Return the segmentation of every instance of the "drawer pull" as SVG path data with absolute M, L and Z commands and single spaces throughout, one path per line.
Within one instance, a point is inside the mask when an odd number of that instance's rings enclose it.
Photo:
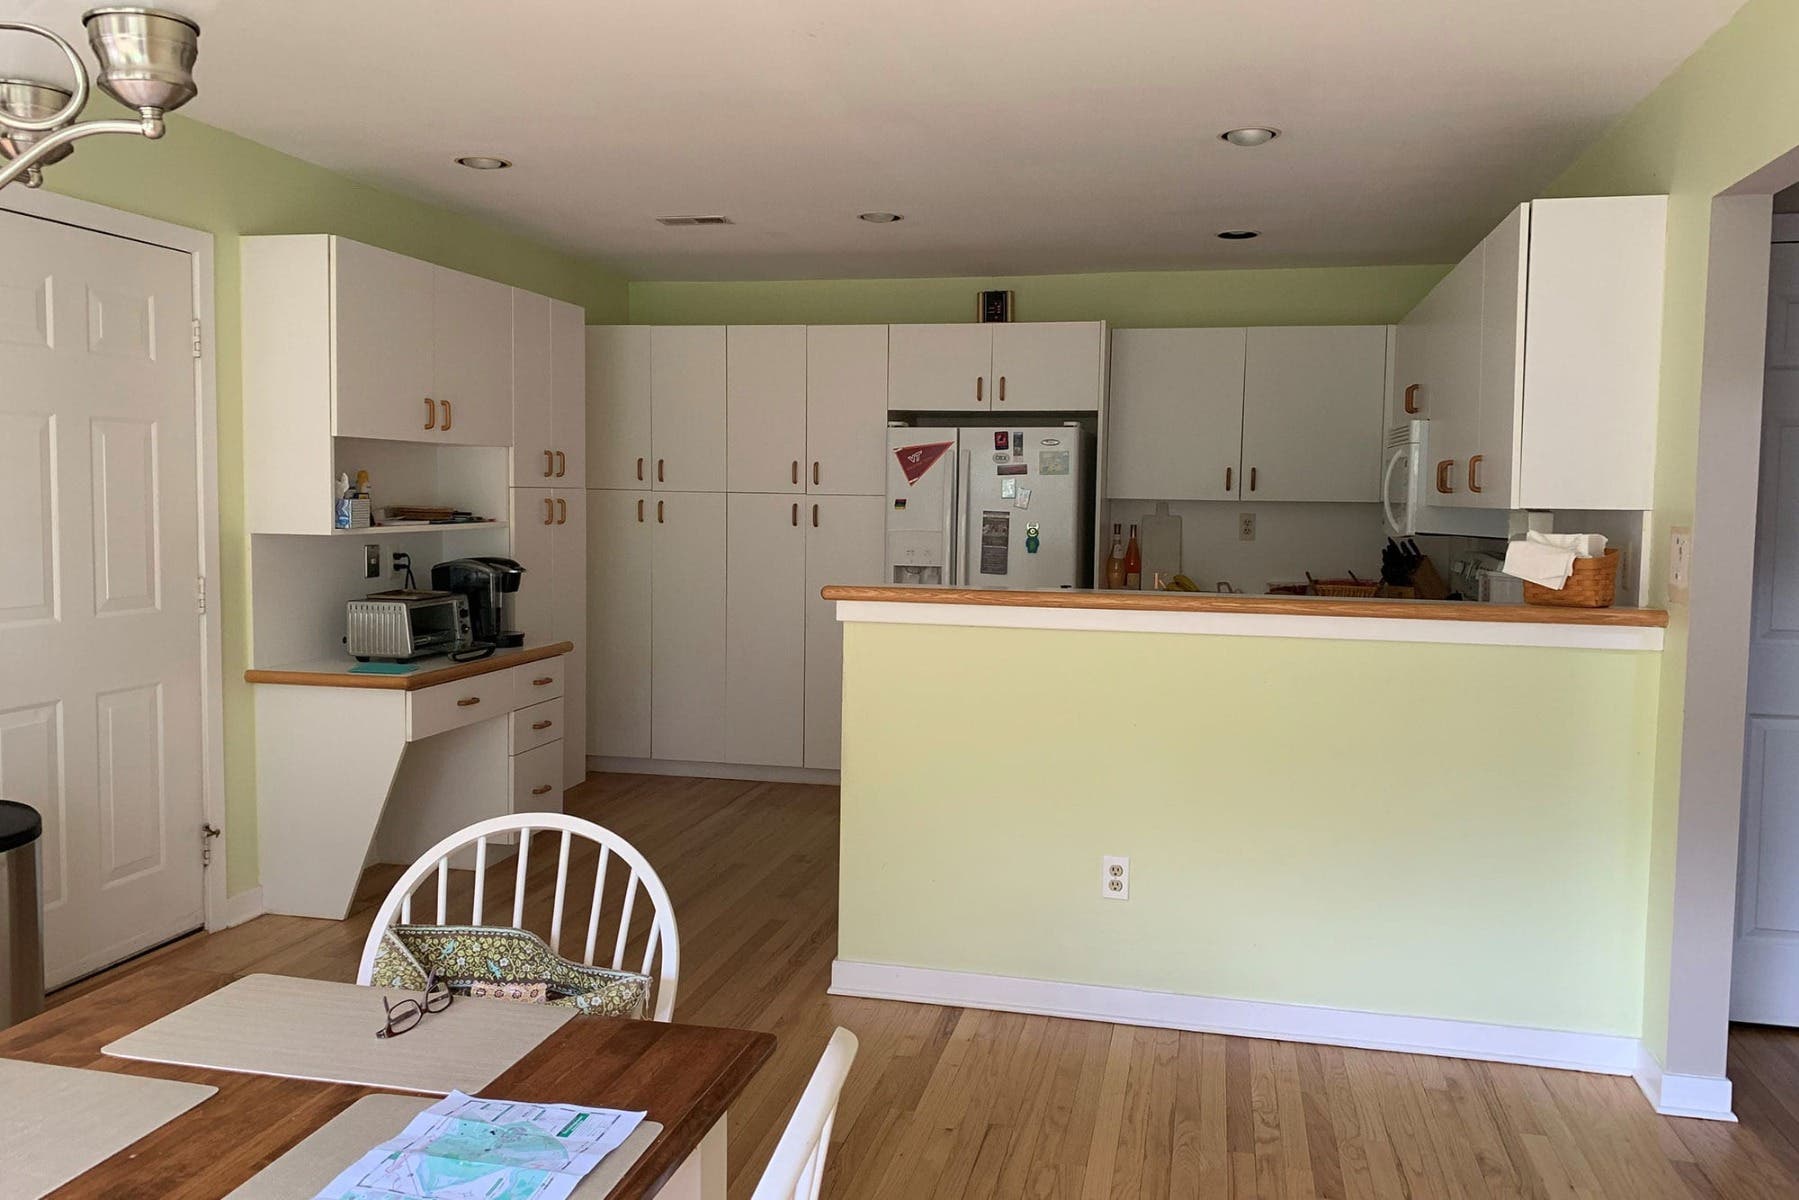
M 456 701 L 457 707 L 471 707 L 477 705 L 482 701 L 479 696 L 462 698 Z
M 539 687 L 549 685 L 556 681 L 553 677 L 540 677 L 532 680 L 532 684 Z
M 546 794 L 552 790 L 552 784 L 543 784 L 531 789 L 531 795 L 542 795 Z
M 550 728 L 554 723 L 550 720 L 545 719 L 534 723 L 531 727 L 534 731 L 539 731 Z

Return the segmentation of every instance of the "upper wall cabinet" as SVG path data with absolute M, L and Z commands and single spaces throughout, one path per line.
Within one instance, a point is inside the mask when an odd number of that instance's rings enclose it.
M 655 490 L 700 492 L 725 490 L 727 477 L 726 421 L 727 397 L 727 329 L 717 326 L 670 327 L 650 329 L 650 375 L 651 447 L 654 466 L 652 485 Z
M 888 326 L 875 325 L 809 326 L 806 341 L 806 402 L 805 439 L 807 463 L 804 473 L 806 490 L 812 494 L 878 496 L 886 493 L 885 425 L 888 406 Z
M 1246 329 L 1121 329 L 1112 334 L 1107 490 L 1114 497 L 1177 500 L 1230 500 L 1239 496 Z
M 1515 210 L 1406 317 L 1398 330 L 1401 353 L 1393 384 L 1398 410 L 1408 393 L 1429 420 L 1434 504 L 1501 509 L 1646 509 L 1652 506 L 1656 416 L 1659 391 L 1667 202 L 1663 196 L 1536 200 Z
M 433 394 L 439 409 L 439 431 L 445 439 L 459 444 L 505 446 L 512 445 L 512 289 L 499 283 L 433 266 L 432 350 Z M 338 338 L 357 336 L 339 322 Z
M 652 469 L 651 400 L 651 328 L 646 326 L 590 326 L 586 331 L 587 443 L 588 483 L 593 487 L 611 489 L 649 489 Z
M 512 293 L 513 353 L 512 357 L 513 419 L 511 485 L 577 488 L 584 485 L 586 452 L 585 312 L 578 306 L 515 289 Z
M 924 412 L 993 411 L 1045 412 L 1098 410 L 1105 383 L 1105 324 L 1097 322 L 894 325 L 889 330 L 888 406 L 891 410 Z
M 807 327 L 796 325 L 731 326 L 727 331 L 727 482 L 729 491 L 766 493 L 803 492 L 803 461 L 806 457 Z

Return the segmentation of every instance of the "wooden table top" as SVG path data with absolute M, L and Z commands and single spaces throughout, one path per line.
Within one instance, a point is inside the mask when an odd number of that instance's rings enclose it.
M 104 1056 L 100 1047 L 233 981 L 230 975 L 149 964 L 110 984 L 0 1033 L 0 1057 L 214 1085 L 218 1093 L 50 1195 L 58 1200 L 77 1197 L 210 1198 L 226 1195 L 354 1102 L 378 1089 L 134 1061 Z M 774 1036 L 753 1031 L 581 1016 L 568 1022 L 480 1093 L 503 1099 L 644 1110 L 665 1128 L 611 1194 L 614 1200 L 652 1197 L 685 1160 L 773 1052 Z
M 247 683 L 410 691 L 507 669 L 523 664 L 572 653 L 574 645 L 565 640 L 497 651 L 485 658 L 457 663 L 444 656 L 436 656 L 418 661 L 418 670 L 402 675 L 366 674 L 351 673 L 351 661 L 342 658 L 270 668 L 250 668 L 243 674 Z

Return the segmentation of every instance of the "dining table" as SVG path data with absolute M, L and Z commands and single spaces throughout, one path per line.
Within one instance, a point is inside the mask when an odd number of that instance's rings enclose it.
M 211 1198 L 225 1196 L 361 1098 L 397 1090 L 125 1059 L 104 1054 L 102 1047 L 235 981 L 233 975 L 151 962 L 0 1033 L 0 1057 L 216 1086 L 215 1094 L 49 1194 L 57 1200 L 76 1197 Z M 614 1187 L 607 1200 L 723 1198 L 725 1112 L 773 1052 L 774 1036 L 756 1031 L 582 1015 L 564 1023 L 477 1093 L 483 1097 L 535 1103 L 560 1103 L 644 1112 L 663 1128 Z

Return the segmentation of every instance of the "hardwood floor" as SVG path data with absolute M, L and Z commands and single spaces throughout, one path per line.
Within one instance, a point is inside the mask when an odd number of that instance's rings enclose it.
M 1735 1030 L 1730 1048 L 1740 1126 L 1657 1117 L 1628 1078 L 827 996 L 836 936 L 837 801 L 832 787 L 598 775 L 569 797 L 568 810 L 619 830 L 654 862 L 673 898 L 683 949 L 677 1019 L 766 1030 L 778 1035 L 778 1051 L 730 1114 L 731 1197 L 747 1197 L 832 1027 L 844 1024 L 862 1041 L 837 1120 L 825 1190 L 829 1197 L 1144 1197 L 1500 1200 L 1513 1197 L 1726 1200 L 1799 1197 L 1799 1032 L 1752 1027 Z M 368 921 L 399 868 L 375 868 L 366 879 L 357 914 L 344 923 L 268 916 L 219 934 L 197 935 L 156 952 L 150 959 L 237 975 L 260 971 L 352 979 Z M 550 888 L 555 855 L 532 854 L 532 891 Z M 52 997 L 56 1003 L 94 987 L 90 981 Z M 99 978 L 135 970 L 142 959 Z

